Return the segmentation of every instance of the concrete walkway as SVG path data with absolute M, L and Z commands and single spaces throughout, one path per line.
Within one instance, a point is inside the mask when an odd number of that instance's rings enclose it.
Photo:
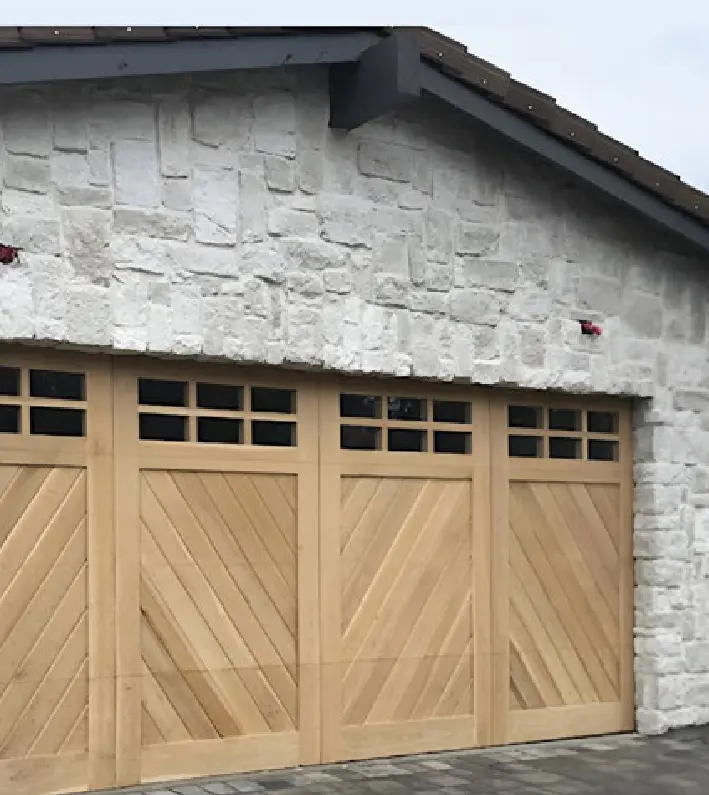
M 681 735 L 652 738 L 628 736 L 551 743 L 500 749 L 438 754 L 268 773 L 221 777 L 119 791 L 124 795 L 147 792 L 153 795 L 323 795 L 439 795 L 493 795 L 498 792 L 519 795 L 706 795 L 709 791 L 709 745 L 705 744 L 707 734 L 686 732 Z

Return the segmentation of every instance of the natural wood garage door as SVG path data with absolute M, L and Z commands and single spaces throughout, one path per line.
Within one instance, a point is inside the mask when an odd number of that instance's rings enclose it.
M 492 402 L 491 425 L 495 430 L 492 448 L 493 483 L 492 502 L 493 650 L 497 660 L 493 711 L 496 743 L 519 742 L 586 734 L 599 734 L 631 729 L 634 723 L 633 694 L 632 592 L 633 584 L 632 531 L 631 417 L 627 405 L 609 402 L 519 394 Z
M 489 564 L 478 565 L 487 558 L 489 484 L 486 410 L 464 390 L 433 390 L 417 385 L 372 389 L 372 383 L 344 383 L 322 391 L 321 412 L 322 485 L 321 514 L 321 564 L 323 691 L 323 752 L 325 761 L 379 756 L 478 745 L 489 741 L 489 711 L 484 704 L 491 686 L 489 658 Z
M 336 379 L 244 368 L 7 350 L 0 359 L 0 786 L 29 795 L 263 768 L 625 730 L 633 726 L 630 410 L 621 402 L 386 381 Z
M 41 793 L 111 786 L 114 781 L 114 695 L 113 596 L 112 473 L 110 419 L 111 390 L 110 361 L 56 354 L 36 355 L 4 351 L 0 359 L 0 792 Z
M 118 782 L 160 780 L 251 769 L 289 766 L 318 761 L 317 596 L 317 448 L 315 391 L 301 388 L 298 378 L 288 382 L 224 367 L 156 366 L 150 361 L 123 362 L 116 375 L 116 431 L 118 528 L 121 553 L 118 560 Z

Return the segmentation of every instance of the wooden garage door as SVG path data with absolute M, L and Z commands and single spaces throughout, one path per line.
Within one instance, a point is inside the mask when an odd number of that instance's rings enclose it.
M 7 349 L 0 350 L 0 787 L 29 795 L 266 768 L 624 730 L 633 726 L 631 490 L 631 410 L 621 402 L 379 380 L 331 379 L 262 370 Z
M 490 742 L 488 695 L 490 691 L 489 626 L 489 569 L 487 551 L 489 489 L 487 405 L 463 390 L 436 391 L 416 385 L 374 389 L 372 382 L 346 382 L 323 389 L 321 405 L 321 566 L 323 697 L 323 760 L 328 761 L 467 747 Z
M 87 359 L 56 354 L 27 356 L 4 350 L 0 358 L 0 790 L 17 793 L 43 793 L 111 786 L 113 782 L 114 733 L 113 554 L 111 528 L 111 493 L 110 362 L 96 358 L 87 369 Z
M 117 492 L 119 545 L 118 570 L 118 783 L 122 784 L 319 762 L 318 732 L 319 702 L 317 659 L 317 435 L 315 391 L 297 379 L 274 380 L 226 367 L 180 367 L 143 362 L 116 367 Z
M 634 728 L 633 682 L 632 591 L 633 587 L 632 522 L 631 416 L 628 405 L 613 401 L 548 397 L 527 393 L 493 399 L 491 422 L 493 436 L 492 551 L 493 647 L 495 658 L 494 740 L 498 744 L 616 732 Z

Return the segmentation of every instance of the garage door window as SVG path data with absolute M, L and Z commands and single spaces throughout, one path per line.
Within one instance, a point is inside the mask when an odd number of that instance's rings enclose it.
M 339 397 L 340 405 L 340 447 L 345 450 L 378 451 L 467 455 L 471 453 L 472 446 L 471 413 L 471 403 L 464 401 L 448 401 L 406 396 L 341 393 Z
M 227 444 L 282 447 L 292 447 L 297 445 L 297 420 L 296 391 L 291 389 L 251 385 L 217 383 L 197 381 L 139 378 L 137 386 L 139 413 L 139 438 L 144 441 L 181 442 L 194 442 L 202 444 Z
M 0 434 L 15 434 L 41 436 L 84 437 L 86 432 L 86 378 L 84 373 L 53 370 L 28 369 L 0 366 Z
M 515 458 L 539 458 L 598 461 L 617 461 L 619 454 L 619 435 L 618 416 L 616 412 L 522 405 L 509 405 L 508 410 L 508 456 Z

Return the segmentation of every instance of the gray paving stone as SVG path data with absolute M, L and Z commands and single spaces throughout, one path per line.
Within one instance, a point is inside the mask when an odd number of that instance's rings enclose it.
M 597 740 L 570 741 L 499 749 L 488 749 L 405 757 L 394 760 L 380 760 L 247 775 L 222 776 L 188 783 L 122 791 L 121 795 L 310 795 L 506 795 L 626 795 L 637 792 L 642 795 L 705 795 L 709 790 L 709 752 L 697 734 L 687 734 L 680 737 L 641 739 L 632 736 Z

